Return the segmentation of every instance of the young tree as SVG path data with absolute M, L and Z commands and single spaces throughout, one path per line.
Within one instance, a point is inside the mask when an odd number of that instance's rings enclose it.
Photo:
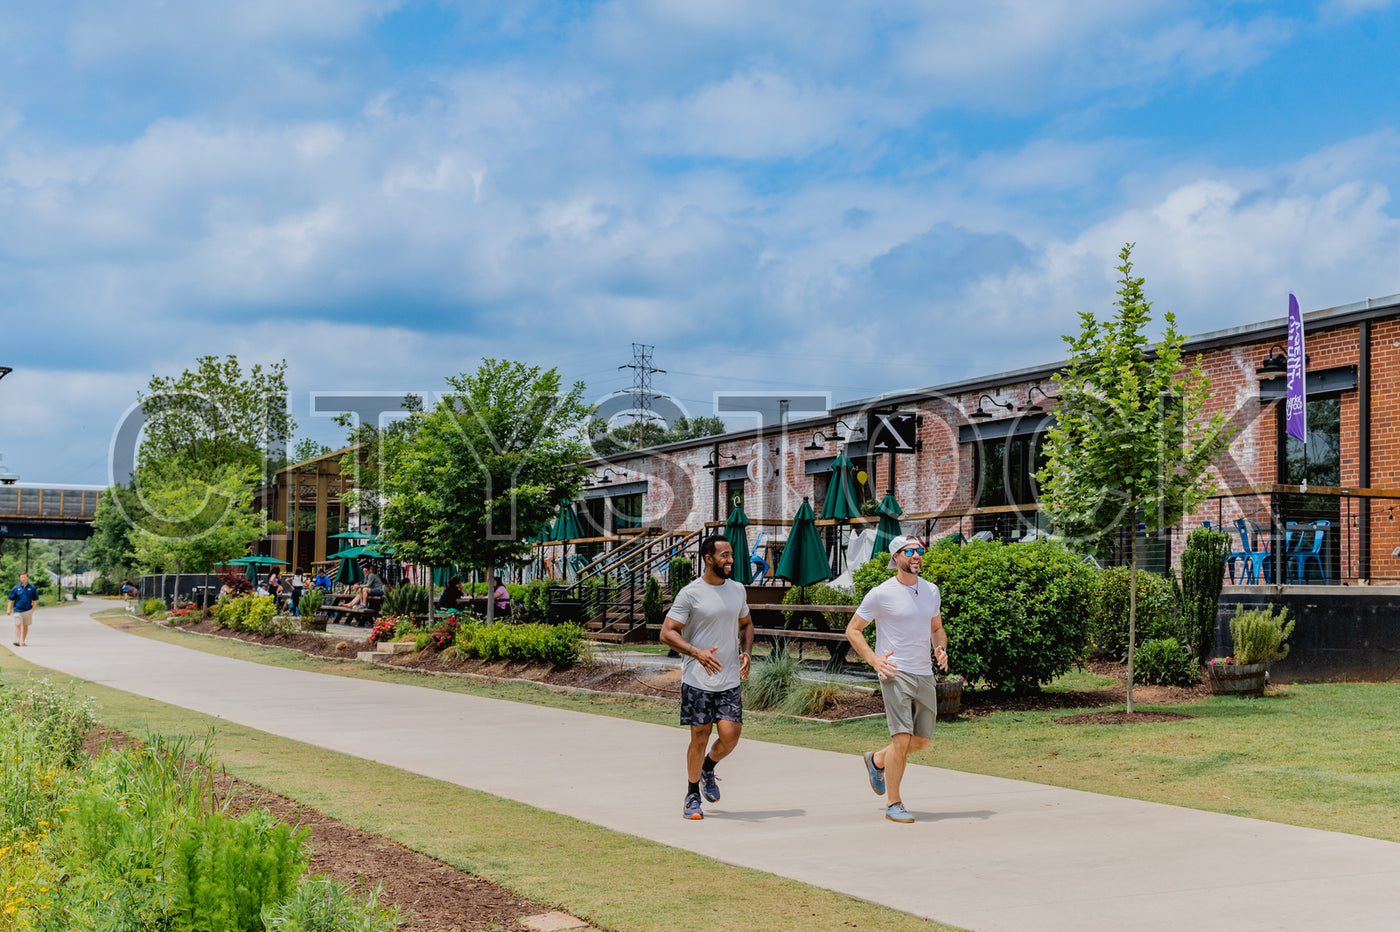
M 133 568 L 135 548 L 131 540 L 133 528 L 129 515 L 135 514 L 134 491 L 130 486 L 118 485 L 104 490 L 100 496 L 93 524 L 93 534 L 89 542 L 88 558 L 107 577 L 126 575 Z
M 715 416 L 700 416 L 692 417 L 680 416 L 669 426 L 658 423 L 641 423 L 610 428 L 606 421 L 596 417 L 589 422 L 588 431 L 594 454 L 598 456 L 608 456 L 622 452 L 725 433 L 727 428 L 722 418 Z
M 383 458 L 385 472 L 380 478 L 385 495 L 384 536 L 395 545 L 398 558 L 433 566 L 462 564 L 491 574 L 498 566 L 523 559 L 529 547 L 524 538 L 552 519 L 561 499 L 575 497 L 587 472 L 580 462 L 589 452 L 583 437 L 590 408 L 584 403 L 582 382 L 562 393 L 559 373 L 515 362 L 485 359 L 475 373 L 447 377 L 453 391 L 430 411 L 413 413 L 403 434 L 388 439 Z M 494 600 L 487 598 L 488 618 L 494 618 Z
M 1197 363 L 1183 371 L 1181 335 L 1171 312 L 1164 314 L 1165 331 L 1154 348 L 1142 333 L 1151 316 L 1140 278 L 1132 277 L 1131 243 L 1120 251 L 1120 284 L 1114 317 L 1101 324 L 1091 311 L 1082 312 L 1080 334 L 1064 337 L 1073 349 L 1068 366 L 1060 375 L 1060 400 L 1046 446 L 1046 465 L 1037 476 L 1042 488 L 1042 503 L 1059 533 L 1082 541 L 1098 539 L 1126 522 L 1131 538 L 1127 712 L 1133 712 L 1132 686 L 1136 627 L 1137 575 L 1143 553 L 1138 540 L 1138 521 L 1153 531 L 1169 528 L 1200 504 L 1211 492 L 1209 466 L 1229 445 L 1225 414 L 1203 418 L 1211 384 Z
M 264 515 L 250 507 L 259 476 L 253 468 L 222 466 L 210 481 L 167 470 L 150 469 L 140 487 L 141 507 L 132 535 L 135 566 L 146 571 L 209 572 L 215 565 L 246 553 L 249 545 L 262 536 L 282 529 L 278 522 L 267 522 Z

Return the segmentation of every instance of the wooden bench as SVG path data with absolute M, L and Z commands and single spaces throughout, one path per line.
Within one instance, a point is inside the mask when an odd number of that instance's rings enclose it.
M 341 616 L 350 618 L 357 624 L 362 622 L 371 623 L 379 614 L 380 600 L 371 599 L 369 606 L 359 607 L 349 607 L 349 602 L 324 603 L 319 611 L 328 616 L 335 616 L 338 620 Z
M 827 650 L 833 663 L 846 663 L 851 645 L 845 634 L 844 627 L 839 630 L 833 630 L 825 614 L 855 615 L 856 606 L 846 605 L 772 605 L 749 605 L 750 613 L 755 619 L 755 636 L 772 641 L 775 645 L 793 641 L 809 641 L 822 643 Z M 779 613 L 792 613 L 793 617 L 785 622 L 782 627 L 760 627 L 757 620 L 761 617 L 770 617 Z

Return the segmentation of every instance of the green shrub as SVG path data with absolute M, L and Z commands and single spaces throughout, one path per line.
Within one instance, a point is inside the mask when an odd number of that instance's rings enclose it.
M 767 659 L 753 665 L 749 677 L 743 684 L 743 702 L 745 706 L 757 710 L 775 709 L 783 705 L 798 683 L 797 660 L 784 648 L 776 647 Z
M 550 604 L 550 586 L 557 583 L 548 579 L 538 579 L 522 585 L 507 584 L 507 590 L 513 603 L 512 616 L 513 620 L 519 623 L 541 623 L 547 621 Z
M 1234 649 L 1235 662 L 1241 664 L 1268 663 L 1283 659 L 1289 654 L 1289 646 L 1284 643 L 1294 630 L 1295 623 L 1287 618 L 1287 609 L 1281 606 L 1247 610 L 1241 605 L 1236 605 L 1236 615 L 1230 620 L 1230 628 Z
M 815 682 L 798 681 L 789 692 L 782 706 L 783 710 L 792 714 L 809 717 L 815 717 L 835 707 L 842 690 L 839 684 L 831 680 L 823 680 Z
M 153 598 L 142 601 L 141 605 L 141 613 L 149 617 L 153 617 L 158 614 L 163 613 L 166 609 L 166 603 L 160 598 Z
M 664 622 L 665 608 L 659 581 L 655 575 L 649 575 L 647 581 L 642 602 L 642 611 L 645 623 L 649 625 L 659 626 Z
M 382 613 L 388 615 L 413 615 L 430 612 L 430 598 L 428 587 L 415 584 L 402 584 L 385 594 L 381 608 Z
M 1096 586 L 1095 569 L 1060 544 L 1050 541 L 1008 545 L 976 541 L 963 546 L 941 545 L 928 550 L 920 574 L 941 587 L 943 621 L 951 657 L 966 679 L 1011 692 L 1029 692 L 1070 670 L 1082 658 Z
M 105 576 L 101 576 L 94 579 L 91 589 L 92 594 L 99 596 L 107 596 L 120 594 L 120 586 L 118 582 Z
M 298 603 L 298 610 L 304 616 L 313 616 L 319 613 L 324 604 L 325 592 L 316 586 L 303 592 Z
M 248 607 L 242 622 L 242 630 L 248 631 L 264 635 L 273 633 L 273 619 L 277 612 L 275 599 L 272 595 L 262 596 L 249 595 L 240 598 L 247 601 Z
M 1219 599 L 1225 575 L 1225 560 L 1229 547 L 1229 537 L 1225 532 L 1207 528 L 1198 528 L 1189 535 L 1181 555 L 1182 619 L 1183 634 L 1197 659 L 1203 663 L 1213 652 Z
M 530 624 L 525 625 L 507 624 L 463 624 L 458 631 L 452 656 L 462 656 L 490 661 L 504 660 L 549 664 L 559 667 L 569 667 L 577 662 L 583 651 L 582 628 L 572 624 L 552 625 Z
M 1092 642 L 1120 661 L 1126 661 L 1128 650 L 1129 596 L 1130 567 L 1110 567 L 1099 571 L 1098 590 L 1093 613 Z M 1137 577 L 1136 641 L 1139 647 L 1148 640 L 1172 638 L 1182 641 L 1178 617 L 1170 583 L 1162 577 L 1149 572 L 1139 571 Z
M 1135 651 L 1134 682 L 1140 684 L 1171 686 L 1194 686 L 1200 682 L 1200 669 L 1187 650 L 1174 638 L 1147 640 Z
M 682 556 L 676 556 L 670 560 L 667 569 L 667 587 L 673 601 L 683 587 L 694 579 L 694 565 L 690 557 Z
M 838 605 L 850 605 L 855 604 L 853 596 L 850 592 L 823 584 L 816 584 L 803 587 L 791 587 L 784 595 L 783 604 Z M 850 614 L 826 612 L 822 616 L 833 629 L 843 630 L 850 619 Z M 795 612 L 783 612 L 784 622 L 790 622 Z
M 303 846 L 310 829 L 292 830 L 262 809 L 255 809 L 240 818 L 231 820 L 222 814 L 212 814 L 193 823 L 192 829 L 176 846 L 171 882 L 175 928 L 198 932 L 263 932 L 262 911 L 291 897 L 308 860 Z
M 405 921 L 397 909 L 379 907 L 377 889 L 371 892 L 361 901 L 348 884 L 328 877 L 305 878 L 289 899 L 263 911 L 262 920 L 266 932 L 396 932 Z
M 10 690 L 5 693 L 6 705 L 24 719 L 37 734 L 41 742 L 67 766 L 75 767 L 85 760 L 83 742 L 95 721 L 95 705 L 92 699 L 80 699 L 72 686 L 62 690 L 45 678 L 18 691 Z

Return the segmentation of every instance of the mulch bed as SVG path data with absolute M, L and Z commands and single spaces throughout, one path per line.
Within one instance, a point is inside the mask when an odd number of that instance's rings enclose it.
M 486 929 L 521 932 L 520 919 L 549 912 L 550 907 L 519 897 L 498 885 L 397 844 L 335 820 L 314 809 L 221 772 L 215 776 L 218 797 L 228 802 L 230 811 L 239 815 L 259 806 L 284 823 L 309 829 L 310 873 L 338 878 L 366 891 L 379 887 L 379 904 L 413 912 L 409 927 L 440 932 L 473 932 Z M 121 749 L 138 743 L 125 733 L 98 727 L 85 742 L 89 753 L 95 756 L 107 747 Z
M 1124 710 L 1088 713 L 1054 719 L 1055 723 L 1068 725 L 1089 724 L 1145 724 L 1177 721 L 1191 718 L 1191 716 L 1179 713 L 1159 712 L 1135 712 L 1130 715 Z

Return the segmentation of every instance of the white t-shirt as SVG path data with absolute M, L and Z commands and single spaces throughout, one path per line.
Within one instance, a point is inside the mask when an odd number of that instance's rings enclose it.
M 697 578 L 685 586 L 677 596 L 667 614 L 681 623 L 683 638 L 700 651 L 718 647 L 714 656 L 723 666 L 718 674 L 708 674 L 696 658 L 683 657 L 683 683 L 702 690 L 717 692 L 740 686 L 740 670 L 739 619 L 749 615 L 745 588 L 734 579 L 727 579 L 719 586 L 711 585 L 702 578 Z
M 899 671 L 915 675 L 927 675 L 933 673 L 931 622 L 941 611 L 941 596 L 938 587 L 920 578 L 915 587 L 905 586 L 895 576 L 868 591 L 857 610 L 858 615 L 876 624 L 876 654 L 882 656 L 893 651 L 892 659 Z

